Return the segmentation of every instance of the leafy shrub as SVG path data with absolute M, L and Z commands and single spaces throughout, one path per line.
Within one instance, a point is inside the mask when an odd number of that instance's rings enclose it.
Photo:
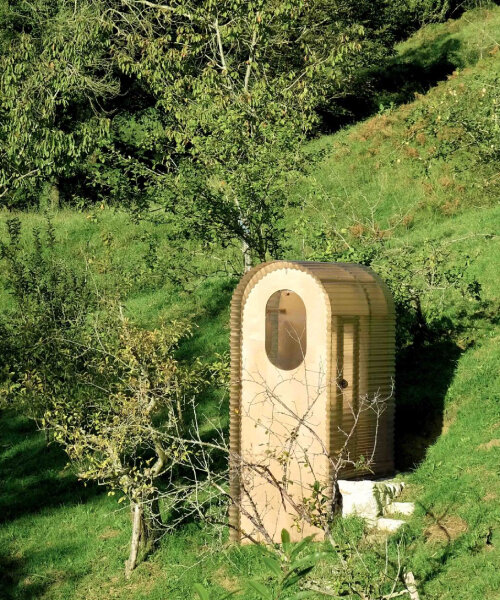
M 126 564 L 127 574 L 135 567 L 140 551 L 153 545 L 163 529 L 159 506 L 159 479 L 166 474 L 170 475 L 162 488 L 174 488 L 173 473 L 187 451 L 182 444 L 184 429 L 188 424 L 189 402 L 204 381 L 204 370 L 196 364 L 188 369 L 173 356 L 179 340 L 189 335 L 190 325 L 188 321 L 167 323 L 152 331 L 144 330 L 130 323 L 124 316 L 120 305 L 115 299 L 100 297 L 86 271 L 80 272 L 55 258 L 57 241 L 50 219 L 43 233 L 35 229 L 33 247 L 27 250 L 21 242 L 21 228 L 18 219 L 8 221 L 8 241 L 1 243 L 0 249 L 5 267 L 7 285 L 16 303 L 15 309 L 0 323 L 4 346 L 1 368 L 3 379 L 1 383 L 2 405 L 9 405 L 33 418 L 63 446 L 80 478 L 106 485 L 112 493 L 121 492 L 120 501 L 129 499 L 134 515 L 130 557 Z
M 91 285 L 88 272 L 75 270 L 56 257 L 55 248 L 57 243 L 52 223 L 48 219 L 44 232 L 36 228 L 33 232 L 33 244 L 27 248 L 21 241 L 21 223 L 15 218 L 7 221 L 8 239 L 0 243 L 0 256 L 4 261 L 6 286 L 15 301 L 15 308 L 1 320 L 4 347 L 3 358 L 5 376 L 1 390 L 4 405 L 15 403 L 18 408 L 37 420 L 42 416 L 48 399 L 44 390 L 56 390 L 61 380 L 71 380 L 75 372 L 81 368 L 81 356 L 77 348 L 80 331 L 86 327 L 88 316 L 97 306 L 97 296 Z
M 308 260 L 352 262 L 369 266 L 375 270 L 389 286 L 396 304 L 397 344 L 399 349 L 412 344 L 419 345 L 437 336 L 448 335 L 462 326 L 467 315 L 481 308 L 481 287 L 477 279 L 464 275 L 470 257 L 461 257 L 460 264 L 448 247 L 427 242 L 417 249 L 412 246 L 391 248 L 381 231 L 377 228 L 363 227 L 361 235 L 346 228 L 339 230 L 334 228 L 307 234 Z
M 265 568 L 266 576 L 264 581 L 253 579 L 248 582 L 248 592 L 260 600 L 278 600 L 282 598 L 294 600 L 311 596 L 312 592 L 297 590 L 296 585 L 304 581 L 306 577 L 320 560 L 331 556 L 331 552 L 319 551 L 315 547 L 313 543 L 314 536 L 308 536 L 296 544 L 291 544 L 289 532 L 284 528 L 281 533 L 282 547 L 272 547 L 258 546 L 258 550 Z M 194 589 L 201 600 L 209 600 L 213 598 L 205 588 L 199 584 L 195 584 Z M 236 591 L 217 600 L 224 600 L 239 593 Z

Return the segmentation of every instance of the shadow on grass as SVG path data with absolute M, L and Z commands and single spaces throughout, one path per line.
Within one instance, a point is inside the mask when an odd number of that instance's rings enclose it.
M 191 337 L 185 339 L 180 345 L 177 355 L 180 360 L 191 360 L 198 358 L 204 362 L 209 358 L 213 358 L 215 354 L 227 351 L 229 347 L 229 308 L 233 291 L 237 283 L 237 279 L 229 278 L 214 278 L 205 281 L 196 292 L 199 311 L 199 315 L 196 321 L 196 326 Z
M 396 370 L 396 391 L 395 454 L 396 469 L 406 471 L 414 468 L 424 459 L 428 447 L 433 444 L 442 433 L 443 423 L 444 399 L 453 378 L 458 360 L 463 351 L 452 340 L 441 340 L 407 348 L 398 356 Z
M 464 64 L 459 55 L 460 41 L 450 37 L 447 32 L 418 47 L 410 49 L 396 57 L 391 57 L 381 66 L 366 72 L 354 95 L 338 100 L 335 106 L 322 111 L 324 133 L 333 133 L 342 127 L 374 115 L 382 108 L 390 108 L 414 100 L 416 94 L 423 94 Z
M 0 593 L 3 600 L 34 600 L 40 597 L 46 590 L 46 584 L 43 578 L 39 578 L 31 583 L 28 581 L 23 593 L 19 591 L 19 584 L 28 577 L 28 572 L 24 566 L 24 561 L 20 558 L 16 557 L 9 553 L 8 548 L 2 548 L 0 551 Z
M 50 587 L 59 585 L 62 581 L 66 583 L 80 579 L 73 573 L 69 575 L 66 571 L 50 569 L 34 573 L 32 567 L 28 567 L 28 560 L 42 564 L 49 564 L 57 561 L 61 553 L 67 556 L 77 556 L 78 545 L 71 546 L 58 546 L 57 549 L 51 550 L 44 548 L 37 552 L 30 554 L 23 554 L 22 558 L 16 554 L 8 547 L 0 547 L 0 599 L 5 600 L 36 600 L 42 597 Z
M 402 54 L 397 60 L 393 59 L 386 68 L 376 73 L 376 86 L 379 91 L 377 98 L 378 102 L 400 104 L 413 100 L 416 93 L 424 94 L 432 87 L 452 73 L 461 63 L 458 53 L 460 46 L 460 41 L 456 39 L 450 39 L 446 33 L 434 39 L 429 45 L 411 49 Z
M 443 418 L 445 397 L 453 379 L 458 362 L 465 348 L 458 346 L 454 339 L 459 334 L 466 334 L 466 340 L 471 332 L 486 325 L 493 327 L 500 325 L 500 312 L 497 302 L 481 301 L 470 314 L 457 324 L 445 318 L 435 324 L 435 328 L 416 333 L 420 342 L 413 345 L 400 352 L 396 362 L 396 411 L 395 434 L 395 456 L 396 468 L 401 471 L 413 469 L 424 459 L 428 447 L 434 443 L 443 431 Z
M 2 484 L 0 499 L 0 523 L 14 520 L 24 515 L 36 513 L 45 508 L 79 504 L 102 492 L 99 487 L 93 485 L 85 487 L 78 481 L 73 473 L 66 469 L 67 458 L 61 448 L 55 444 L 47 445 L 41 432 L 37 431 L 35 425 L 29 420 L 5 411 L 0 417 L 0 480 Z

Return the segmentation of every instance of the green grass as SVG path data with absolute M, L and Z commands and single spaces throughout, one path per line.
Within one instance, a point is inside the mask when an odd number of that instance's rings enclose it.
M 159 550 L 138 568 L 130 582 L 123 579 L 123 565 L 126 558 L 130 523 L 128 512 L 102 489 L 96 486 L 85 488 L 65 469 L 65 455 L 55 446 L 46 447 L 42 434 L 35 431 L 31 423 L 7 413 L 1 420 L 2 456 L 0 462 L 0 474 L 2 481 L 2 526 L 0 540 L 0 564 L 3 570 L 0 585 L 0 598 L 29 600 L 41 598 L 79 598 L 89 600 L 106 598 L 162 600 L 166 598 L 180 600 L 193 597 L 192 583 L 198 581 L 220 590 L 248 578 L 261 568 L 256 552 L 252 549 L 241 549 L 227 546 L 223 537 L 194 522 L 185 524 L 180 530 L 165 537 Z
M 326 154 L 295 192 L 304 204 L 286 215 L 291 240 L 287 258 L 313 257 L 319 243 L 326 257 L 330 241 L 336 251 L 371 243 L 383 248 L 375 269 L 405 248 L 417 253 L 428 243 L 447 251 L 450 266 L 460 266 L 466 279 L 477 279 L 482 286 L 482 306 L 471 313 L 447 294 L 434 296 L 426 307 L 430 320 L 453 322 L 453 333 L 417 350 L 409 348 L 398 357 L 397 390 L 397 460 L 409 485 L 407 496 L 419 506 L 402 539 L 403 558 L 416 577 L 422 599 L 500 599 L 500 359 L 498 317 L 500 246 L 498 239 L 500 225 L 498 157 L 491 145 L 500 128 L 493 115 L 499 106 L 500 7 L 469 12 L 459 20 L 426 27 L 402 45 L 388 72 L 407 81 L 413 73 L 414 81 L 401 90 L 383 89 L 379 97 L 384 106 L 374 117 L 312 142 L 310 148 Z M 0 598 L 8 600 L 88 600 L 100 598 L 181 600 L 193 598 L 192 583 L 199 582 L 214 591 L 233 588 L 265 572 L 255 549 L 227 546 L 225 536 L 193 521 L 163 539 L 158 551 L 141 564 L 128 583 L 122 575 L 129 534 L 129 515 L 99 486 L 84 487 L 66 467 L 65 455 L 54 445 L 47 447 L 42 435 L 23 419 L 6 412 L 0 422 Z M 179 349 L 180 358 L 188 360 L 195 356 L 208 360 L 228 350 L 228 305 L 235 280 L 231 273 L 207 278 L 186 271 L 193 268 L 200 273 L 235 257 L 229 252 L 210 257 L 191 244 L 182 255 L 167 240 L 167 227 L 132 223 L 127 215 L 104 207 L 89 214 L 63 210 L 52 216 L 61 244 L 61 260 L 89 263 L 99 289 L 120 288 L 130 315 L 145 327 L 155 327 L 162 319 L 193 315 L 196 332 Z M 369 545 L 356 527 L 342 535 L 355 537 L 368 566 L 376 570 L 383 546 Z M 209 395 L 201 401 L 210 417 L 226 411 L 218 396 Z M 43 226 L 44 217 L 36 212 L 19 215 L 26 227 Z M 145 261 L 152 237 L 155 241 L 155 268 L 149 269 Z M 0 288 L 0 305 L 4 311 L 12 306 L 7 292 Z M 323 565 L 318 576 L 327 580 L 331 569 Z M 184 278 L 181 286 L 171 279 L 173 275 Z M 0 222 L 13 215 L 2 213 Z M 463 130 L 453 129 L 458 120 Z
M 406 94 L 395 95 L 392 109 L 386 102 L 374 117 L 330 136 L 322 136 L 311 147 L 326 153 L 326 157 L 297 192 L 306 204 L 305 216 L 310 230 L 313 223 L 320 225 L 333 220 L 340 226 L 375 223 L 380 229 L 405 236 L 407 229 L 441 221 L 470 209 L 489 207 L 497 201 L 500 194 L 498 167 L 499 126 L 500 12 L 497 7 L 465 13 L 459 20 L 426 27 L 400 46 L 397 58 L 391 62 L 399 68 L 404 67 L 404 81 L 409 87 Z M 422 93 L 431 83 L 435 84 L 424 97 Z M 440 80 L 431 79 L 436 69 Z M 393 79 L 390 65 L 385 71 Z M 395 225 L 406 217 L 403 226 Z M 397 108 L 401 101 L 409 102 Z M 300 249 L 295 243 L 294 253 Z
M 500 468 L 500 353 L 498 333 L 491 331 L 474 349 L 465 353 L 459 362 L 456 373 L 445 397 L 444 410 L 444 430 L 437 443 L 430 448 L 424 461 L 408 480 L 421 490 L 417 498 L 419 513 L 414 526 L 417 533 L 412 561 L 426 592 L 426 597 L 458 600 L 469 598 L 500 598 Z

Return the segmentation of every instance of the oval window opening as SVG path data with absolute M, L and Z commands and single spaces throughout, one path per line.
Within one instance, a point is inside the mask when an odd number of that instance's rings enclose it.
M 272 364 L 282 370 L 290 370 L 296 368 L 303 362 L 307 347 L 306 312 L 305 306 L 299 295 L 290 290 L 280 290 L 271 295 L 266 306 L 266 322 L 265 345 L 267 355 Z

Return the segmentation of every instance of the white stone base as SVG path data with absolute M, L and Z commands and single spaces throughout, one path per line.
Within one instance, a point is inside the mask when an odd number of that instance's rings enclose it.
M 398 519 L 384 518 L 390 514 L 409 515 L 413 513 L 414 507 L 412 503 L 393 502 L 394 499 L 400 495 L 404 487 L 404 482 L 384 479 L 386 480 L 366 480 L 358 481 L 342 480 L 338 481 L 339 490 L 342 497 L 342 516 L 357 515 L 365 519 L 371 525 L 384 532 L 394 532 L 405 522 Z
M 415 504 L 411 502 L 393 502 L 385 507 L 384 515 L 399 515 L 410 516 L 414 513 L 415 509 Z
M 397 519 L 394 519 L 382 517 L 377 520 L 375 525 L 378 530 L 383 532 L 392 533 L 396 532 L 401 526 L 405 524 L 405 521 Z

